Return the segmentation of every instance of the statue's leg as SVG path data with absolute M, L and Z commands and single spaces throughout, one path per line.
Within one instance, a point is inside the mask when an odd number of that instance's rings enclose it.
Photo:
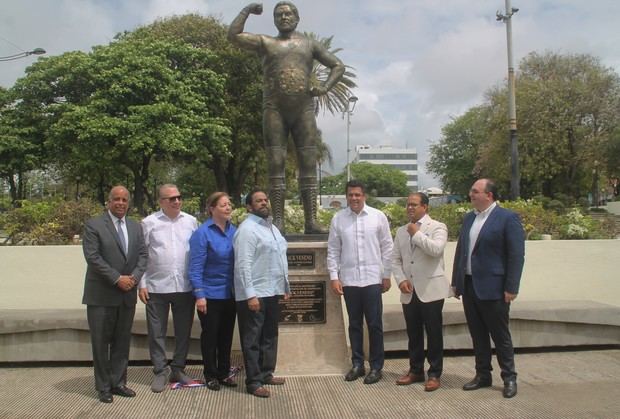
M 284 208 L 286 187 L 285 184 L 285 171 L 288 131 L 284 120 L 278 111 L 273 109 L 265 109 L 263 115 L 263 132 L 265 143 L 268 167 L 269 183 L 269 193 L 274 225 L 284 234 L 285 230 Z
M 299 182 L 301 198 L 304 211 L 304 230 L 306 234 L 321 233 L 328 233 L 327 229 L 318 223 L 316 218 L 318 205 L 317 198 L 318 189 L 317 178 L 317 149 L 316 145 L 318 133 L 313 108 L 309 107 L 297 121 L 292 131 L 296 146 L 299 171 Z

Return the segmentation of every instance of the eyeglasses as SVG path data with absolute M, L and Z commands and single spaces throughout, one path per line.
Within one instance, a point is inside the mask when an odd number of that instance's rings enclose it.
M 177 200 L 180 201 L 182 200 L 182 196 L 180 195 L 175 195 L 177 196 L 165 197 L 159 198 L 162 200 L 166 200 L 171 203 L 177 201 Z

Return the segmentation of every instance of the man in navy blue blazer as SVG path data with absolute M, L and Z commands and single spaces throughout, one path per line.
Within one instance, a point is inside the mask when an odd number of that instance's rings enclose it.
M 474 348 L 476 376 L 463 386 L 463 390 L 474 390 L 485 387 L 490 387 L 492 383 L 491 348 L 490 338 L 493 339 L 504 385 L 503 396 L 507 398 L 515 397 L 517 388 L 513 346 L 509 326 L 509 317 L 510 303 L 517 297 L 524 261 L 524 230 L 517 214 L 497 205 L 497 189 L 492 179 L 480 179 L 474 183 L 470 190 L 469 195 L 474 210 L 466 215 L 460 232 L 456 250 L 453 269 L 452 284 L 456 296 L 462 296 L 464 310 Z

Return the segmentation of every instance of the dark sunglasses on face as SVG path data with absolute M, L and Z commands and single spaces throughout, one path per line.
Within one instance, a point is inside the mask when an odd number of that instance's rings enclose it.
M 171 203 L 177 201 L 177 200 L 180 201 L 182 200 L 182 196 L 181 195 L 177 195 L 175 196 L 167 197 L 163 197 L 160 199 L 165 200 L 166 200 Z

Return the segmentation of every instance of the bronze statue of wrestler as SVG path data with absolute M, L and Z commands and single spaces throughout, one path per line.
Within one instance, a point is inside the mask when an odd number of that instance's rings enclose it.
M 317 177 L 316 173 L 317 151 L 317 130 L 313 97 L 326 94 L 340 79 L 346 70 L 344 64 L 317 41 L 295 31 L 299 20 L 297 7 L 288 1 L 281 1 L 274 7 L 274 23 L 279 32 L 277 36 L 260 35 L 243 32 L 246 20 L 250 14 L 261 15 L 263 10 L 262 4 L 253 3 L 245 7 L 229 26 L 228 39 L 239 47 L 257 52 L 262 59 L 263 73 L 263 134 L 267 150 L 270 191 L 270 198 L 275 225 L 284 233 L 285 167 L 288 135 L 292 135 L 296 147 L 299 170 L 299 183 L 302 203 L 304 208 L 305 234 L 327 232 L 316 220 Z M 310 82 L 314 59 L 330 69 L 329 77 L 319 86 L 312 86 Z

